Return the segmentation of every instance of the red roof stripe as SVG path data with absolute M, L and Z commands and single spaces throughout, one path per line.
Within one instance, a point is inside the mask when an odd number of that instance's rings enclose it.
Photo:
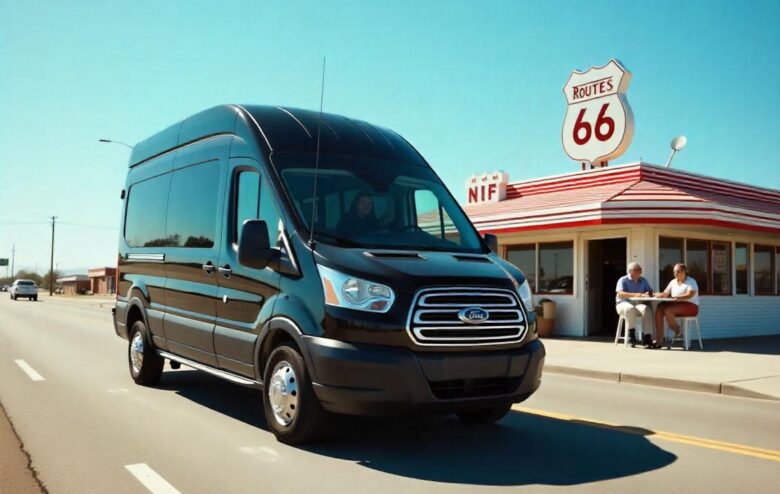
M 571 215 L 597 212 L 613 214 L 618 213 L 643 212 L 678 212 L 682 215 L 689 214 L 693 212 L 703 212 L 723 214 L 727 215 L 754 219 L 766 222 L 778 222 L 780 227 L 780 218 L 759 215 L 741 212 L 737 212 L 721 209 L 709 207 L 692 207 L 683 209 L 676 207 L 666 207 L 638 206 L 636 207 L 592 208 L 573 211 L 566 213 L 545 213 L 533 215 L 524 215 L 520 217 L 497 220 L 493 220 L 486 218 L 473 217 L 472 222 L 476 225 L 488 223 L 493 223 L 513 221 L 526 221 L 541 218 L 559 218 L 565 214 Z
M 544 230 L 564 228 L 574 228 L 587 226 L 632 224 L 637 223 L 629 219 L 613 218 L 602 218 L 597 219 L 542 225 L 536 225 L 524 227 L 496 228 L 477 229 L 482 233 L 492 233 L 496 234 L 505 233 L 512 233 Z M 776 233 L 780 234 L 780 228 L 758 226 L 726 221 L 695 218 L 648 218 L 642 220 L 646 223 L 657 224 L 677 224 L 706 225 L 768 233 Z
M 741 197 L 747 196 L 760 201 L 780 204 L 780 191 L 738 183 L 720 179 L 705 177 L 687 172 L 645 164 L 636 164 L 567 174 L 558 176 L 514 182 L 507 185 L 507 198 L 556 190 L 575 189 L 597 184 L 613 183 L 635 179 L 648 183 L 659 182 L 663 184 L 672 184 L 698 190 L 716 191 L 726 195 Z

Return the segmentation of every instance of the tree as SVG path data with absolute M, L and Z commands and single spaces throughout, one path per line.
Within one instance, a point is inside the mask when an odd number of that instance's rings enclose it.
M 21 271 L 17 271 L 15 275 L 11 278 L 4 278 L 3 283 L 10 285 L 15 280 L 33 280 L 36 285 L 40 286 L 43 280 L 39 274 L 31 271 L 25 271 L 23 268 Z
M 56 280 L 61 277 L 61 273 L 55 269 L 53 272 L 49 272 L 41 278 L 39 285 L 45 289 L 49 289 L 50 285 L 50 280 L 56 285 Z

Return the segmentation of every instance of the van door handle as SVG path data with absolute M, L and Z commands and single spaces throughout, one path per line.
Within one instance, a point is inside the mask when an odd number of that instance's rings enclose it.
M 214 270 L 214 266 L 211 261 L 207 262 L 207 263 L 202 265 L 203 270 L 207 275 L 211 275 L 212 274 Z
M 226 265 L 219 267 L 218 270 L 225 278 L 229 278 L 231 276 L 232 272 L 230 265 L 226 264 Z

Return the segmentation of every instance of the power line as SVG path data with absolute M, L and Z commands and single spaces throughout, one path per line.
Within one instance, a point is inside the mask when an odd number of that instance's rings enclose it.
M 119 229 L 115 227 L 96 225 L 85 224 L 73 222 L 66 222 L 60 221 L 59 224 L 69 226 L 92 229 L 105 230 L 111 230 L 115 231 Z M 35 225 L 47 225 L 51 223 L 50 219 L 49 221 L 40 221 L 32 222 L 34 221 L 11 222 L 0 222 L 0 225 L 20 226 Z
M 49 224 L 49 221 L 44 221 L 30 222 L 24 221 L 26 222 L 0 222 L 0 225 L 32 225 Z
M 60 223 L 58 224 L 77 227 L 84 228 L 94 229 L 107 230 L 113 230 L 115 231 L 119 229 L 116 227 L 83 224 L 70 222 L 66 222 L 60 221 Z

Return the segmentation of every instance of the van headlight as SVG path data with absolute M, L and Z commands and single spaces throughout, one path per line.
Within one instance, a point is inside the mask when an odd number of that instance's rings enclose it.
M 533 311 L 533 298 L 531 289 L 527 279 L 517 287 L 517 291 L 520 298 L 528 311 Z
M 395 298 L 393 290 L 388 286 L 359 278 L 319 265 L 318 270 L 320 275 L 325 297 L 325 303 L 329 305 L 357 310 L 381 313 L 387 312 L 391 307 Z

